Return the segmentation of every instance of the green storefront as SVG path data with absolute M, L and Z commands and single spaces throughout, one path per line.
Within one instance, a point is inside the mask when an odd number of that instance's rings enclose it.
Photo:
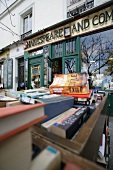
M 101 62 L 105 60 L 105 57 L 111 57 L 106 54 L 106 56 L 103 56 L 103 60 L 99 52 L 107 51 L 107 44 L 105 49 L 100 47 L 102 43 L 102 39 L 99 34 L 98 37 L 97 42 L 101 42 L 98 46 L 99 46 L 98 52 L 96 48 L 96 51 L 99 57 L 99 62 L 95 66 L 96 61 L 95 54 L 96 56 L 95 50 L 96 46 L 92 45 L 91 48 L 94 50 L 90 59 L 88 57 L 90 50 L 87 52 L 89 48 L 87 45 L 90 41 L 86 41 L 86 44 L 83 46 L 80 45 L 85 42 L 85 36 L 87 37 L 93 34 L 94 37 L 92 39 L 93 43 L 95 40 L 95 44 L 97 44 L 95 38 L 97 34 L 103 32 L 107 30 L 112 30 L 113 24 L 113 7 L 111 1 L 105 4 L 85 12 L 74 18 L 68 19 L 50 27 L 33 34 L 25 39 L 24 42 L 25 47 L 24 50 L 25 51 L 24 56 L 24 75 L 27 89 L 36 88 L 44 86 L 48 87 L 53 80 L 55 74 L 66 74 L 76 72 L 81 72 L 82 68 L 83 62 L 86 64 L 84 68 L 89 64 L 93 66 L 90 68 L 88 73 L 94 71 L 100 66 L 99 71 L 99 75 L 102 71 L 100 71 L 101 66 Z M 107 35 L 106 31 L 103 35 Z M 96 70 L 95 75 L 97 74 Z
M 54 74 L 70 73 L 75 72 L 80 72 L 80 60 L 81 62 L 80 55 L 80 46 L 79 37 L 75 38 L 71 38 L 71 39 L 55 43 L 44 46 L 42 48 L 34 50 L 33 52 L 31 51 L 29 52 L 25 52 L 24 58 L 25 60 L 25 67 L 24 65 L 25 71 L 25 80 L 28 82 L 27 87 L 28 89 L 33 88 L 37 88 L 43 86 L 49 86 L 53 80 Z M 34 87 L 33 85 L 33 80 L 35 83 Z

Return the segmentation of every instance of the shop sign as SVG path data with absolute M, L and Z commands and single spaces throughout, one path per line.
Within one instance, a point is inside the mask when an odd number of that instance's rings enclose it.
M 32 39 L 30 39 L 24 42 L 25 51 L 31 50 L 48 44 L 56 42 L 60 40 L 64 40 L 66 38 L 70 36 L 72 37 L 80 35 L 88 32 L 97 30 L 101 28 L 101 29 L 108 26 L 112 26 L 113 24 L 113 8 L 112 6 L 110 7 L 105 9 L 98 12 L 85 17 L 77 20 L 73 22 L 70 22 L 70 23 L 58 28 L 54 30 L 52 30 L 43 34 L 39 36 L 37 36 Z

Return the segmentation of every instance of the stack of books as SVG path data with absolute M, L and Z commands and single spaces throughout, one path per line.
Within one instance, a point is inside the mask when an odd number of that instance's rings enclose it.
M 69 109 L 73 107 L 74 103 L 74 98 L 70 96 L 63 96 L 59 95 L 61 96 L 55 96 L 51 98 L 46 98 L 48 97 L 39 99 L 44 103 L 46 104 L 44 108 L 45 114 L 46 116 L 47 114 L 47 118 L 42 122 L 45 122 L 55 117 L 56 116 L 60 115 L 63 111 L 64 112 Z
M 70 74 L 55 74 L 53 83 L 49 86 L 50 93 L 53 94 L 86 94 L 90 91 L 89 90 L 88 75 L 85 73 L 74 73 Z
M 44 111 L 44 108 L 45 104 L 36 104 L 32 105 L 18 105 L 11 107 L 5 107 L 1 108 L 0 113 L 0 169 L 3 170 L 10 170 L 8 169 L 15 170 L 28 170 L 30 166 L 31 162 L 32 154 L 32 138 L 30 130 L 30 127 L 46 118 Z
M 68 138 L 68 139 L 72 138 L 74 134 L 78 131 L 81 126 L 85 121 L 86 118 L 89 113 L 89 111 L 87 107 L 84 107 L 80 108 L 72 108 L 64 112 L 58 116 L 57 116 L 50 120 L 46 122 L 41 124 L 41 127 L 55 134 L 64 138 Z
M 94 102 L 96 101 L 96 97 L 93 91 L 94 90 L 89 89 L 88 74 L 84 73 L 74 73 L 70 74 L 57 74 L 55 75 L 53 83 L 49 86 L 50 92 L 52 94 L 61 94 L 63 96 L 69 96 L 74 97 L 74 100 L 75 104 L 80 104 L 91 105 L 94 100 Z

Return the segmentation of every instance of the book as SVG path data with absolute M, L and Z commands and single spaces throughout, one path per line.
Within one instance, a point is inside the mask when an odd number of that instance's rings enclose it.
M 0 101 L 0 108 L 5 107 L 6 107 L 6 102 Z
M 15 91 L 5 90 L 5 94 L 7 97 L 16 98 L 14 99 L 19 99 L 21 93 L 22 94 L 24 93 L 21 91 Z
M 0 109 L 0 141 L 1 141 L 13 135 L 18 133 L 23 130 L 40 121 L 47 117 L 48 116 L 45 116 L 44 108 L 45 104 L 43 103 L 40 103 L 36 104 L 22 105 L 18 105 L 11 107 L 4 107 Z
M 104 157 L 105 149 L 105 134 L 103 134 L 102 137 L 101 145 L 99 147 L 98 156 L 102 159 Z
M 7 139 L 0 142 L 0 169 L 3 170 L 28 170 L 30 166 L 31 162 L 32 152 L 32 139 L 30 129 L 25 129 L 25 130 L 20 132 L 20 133 L 14 135 Z
M 18 99 L 12 98 L 14 97 L 2 96 L 0 99 L 0 101 L 6 101 L 4 102 L 12 101 L 16 101 Z
M 1 108 L 0 117 L 0 169 L 3 170 L 10 170 L 8 169 L 15 170 L 27 170 L 30 168 L 32 155 L 32 137 L 30 129 L 30 127 L 46 118 L 45 114 L 44 113 L 44 108 L 45 104 L 37 104 L 33 105 L 18 105 L 11 107 L 9 107 Z
M 83 117 L 85 113 L 86 112 L 82 109 L 78 110 L 76 113 L 76 111 L 73 113 L 71 113 L 62 118 L 58 121 L 52 125 L 51 132 L 55 134 L 64 138 L 70 138 L 68 139 L 72 138 L 72 137 L 79 128 L 81 125 L 83 121 Z
M 53 82 L 49 87 L 51 95 L 52 94 L 55 94 L 53 93 L 58 94 L 86 94 L 90 91 L 89 90 L 88 75 L 85 73 L 73 73 L 69 74 L 56 74 L 55 73 Z
M 66 162 L 65 168 L 64 166 L 63 170 L 82 170 L 82 168 L 74 163 L 68 162 L 67 164 Z
M 6 104 L 7 102 L 18 101 L 14 98 L 2 95 L 0 97 L 0 109 L 2 107 L 6 107 Z
M 60 170 L 61 168 L 61 155 L 59 151 L 54 148 L 50 146 L 46 147 L 43 151 L 42 150 L 36 158 L 35 157 L 31 164 L 30 170 Z
M 71 113 L 74 113 L 80 109 L 80 108 L 75 109 L 77 108 L 71 108 L 66 111 L 57 116 L 55 116 L 52 120 L 51 118 L 48 122 L 47 120 L 46 122 L 41 124 L 41 128 L 43 128 L 48 131 L 51 131 L 52 125 L 58 121 L 62 118 Z
M 18 100 L 16 101 L 10 102 L 6 102 L 6 107 L 8 107 L 18 105 L 22 105 L 23 103 Z
M 56 116 L 57 116 L 63 112 L 64 112 L 69 109 L 73 107 L 74 103 L 74 98 L 69 96 L 68 97 L 62 96 L 55 96 L 57 97 L 48 98 L 44 98 L 40 99 L 42 102 L 46 104 L 44 108 L 45 114 L 46 116 L 47 114 L 47 117 L 44 121 L 43 123 L 55 117 Z

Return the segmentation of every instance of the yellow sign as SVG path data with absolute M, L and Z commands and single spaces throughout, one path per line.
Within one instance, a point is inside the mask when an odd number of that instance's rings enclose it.
M 56 28 L 56 29 L 46 32 L 45 32 L 39 36 L 37 36 L 31 39 L 26 40 L 24 43 L 24 47 L 25 51 L 28 51 L 51 43 L 56 42 L 60 40 L 63 40 L 68 36 L 74 37 L 91 31 L 95 31 L 101 28 L 101 29 L 109 26 L 113 26 L 113 8 L 112 6 L 95 13 L 94 13 L 90 15 L 74 21 L 61 27 Z

